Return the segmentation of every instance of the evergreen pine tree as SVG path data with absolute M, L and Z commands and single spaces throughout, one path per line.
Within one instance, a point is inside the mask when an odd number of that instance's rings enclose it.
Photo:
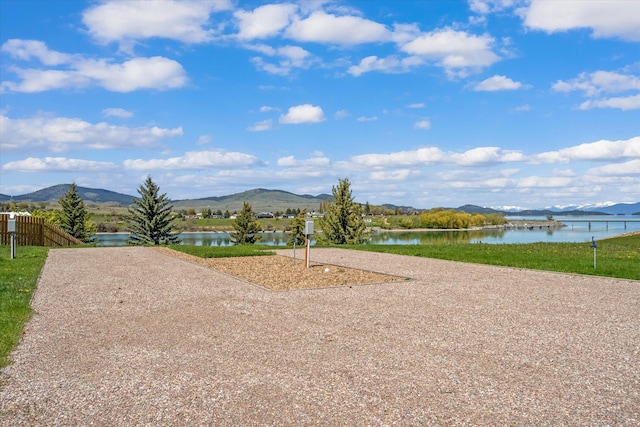
M 84 202 L 77 191 L 76 183 L 72 183 L 67 191 L 59 200 L 62 210 L 59 217 L 60 221 L 60 227 L 68 233 L 80 240 L 87 243 L 92 241 L 92 237 L 87 226 L 87 211 L 85 207 Z
M 130 234 L 129 243 L 134 245 L 145 244 L 175 244 L 179 243 L 178 236 L 172 233 L 172 221 L 171 212 L 173 207 L 165 194 L 159 194 L 159 188 L 152 180 L 149 175 L 144 183 L 137 190 L 141 197 L 133 199 L 132 205 L 129 209 L 130 219 L 130 224 L 128 230 Z
M 317 236 L 322 242 L 332 244 L 357 244 L 366 242 L 368 239 L 368 233 L 362 215 L 362 209 L 360 205 L 354 202 L 349 180 L 346 178 L 339 180 L 339 185 L 332 188 L 334 203 L 328 202 L 326 205 L 326 211 L 323 218 L 320 219 L 320 227 L 323 232 Z
M 261 225 L 257 220 L 250 204 L 246 200 L 243 204 L 243 208 L 236 218 L 232 225 L 235 231 L 230 233 L 230 238 L 234 245 L 245 244 L 253 244 L 259 241 L 262 236 L 258 234 L 261 230 Z
M 305 229 L 305 223 L 306 209 L 303 209 L 293 220 L 291 223 L 291 229 L 292 233 L 291 237 L 288 242 L 289 245 L 293 245 L 295 240 L 296 246 L 302 246 L 306 244 L 306 238 L 304 233 Z

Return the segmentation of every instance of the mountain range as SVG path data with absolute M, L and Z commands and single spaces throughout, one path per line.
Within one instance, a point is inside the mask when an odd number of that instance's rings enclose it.
M 228 211 L 232 212 L 241 210 L 244 201 L 249 202 L 255 212 L 270 211 L 268 212 L 284 211 L 288 208 L 297 209 L 305 208 L 310 211 L 317 210 L 321 202 L 333 199 L 330 194 L 310 195 L 298 195 L 285 191 L 264 189 L 260 188 L 225 196 L 213 196 L 196 199 L 172 200 L 174 207 L 182 209 L 194 208 L 198 211 L 205 209 Z M 620 203 L 616 204 L 585 206 L 528 210 L 516 209 L 497 209 L 471 205 L 465 205 L 455 208 L 448 208 L 463 212 L 469 212 L 485 214 L 494 213 L 512 216 L 583 215 L 640 215 L 640 202 L 631 204 Z M 119 206 L 129 206 L 135 196 L 128 195 L 107 190 L 90 188 L 77 186 L 77 191 L 86 204 L 103 204 Z M 68 191 L 70 184 L 58 184 L 31 193 L 15 196 L 0 194 L 0 202 L 10 202 L 45 203 L 56 202 Z M 400 209 L 406 212 L 422 210 L 413 207 L 384 204 L 385 208 L 392 210 Z

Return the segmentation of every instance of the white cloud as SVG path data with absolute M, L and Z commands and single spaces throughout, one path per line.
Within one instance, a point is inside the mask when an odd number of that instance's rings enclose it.
M 586 96 L 597 96 L 603 93 L 617 93 L 640 90 L 640 77 L 634 75 L 605 71 L 597 71 L 592 73 L 581 73 L 576 78 L 566 81 L 559 80 L 552 85 L 552 89 L 559 92 L 581 91 Z
M 205 145 L 210 143 L 214 139 L 209 135 L 201 135 L 196 142 L 196 145 Z
M 619 160 L 633 158 L 640 158 L 640 136 L 631 138 L 627 140 L 620 140 L 616 141 L 602 140 L 590 143 L 586 143 L 556 151 L 544 152 L 531 157 L 532 161 L 536 163 L 568 163 L 572 161 L 604 161 Z
M 221 150 L 210 150 L 208 151 L 197 151 L 187 152 L 182 156 L 175 157 L 167 159 L 155 159 L 147 160 L 137 159 L 125 160 L 123 163 L 126 169 L 147 171 L 152 170 L 182 170 L 197 169 L 220 168 L 231 168 L 244 167 L 263 164 L 256 156 L 238 152 L 228 152 Z
M 288 168 L 298 168 L 302 169 L 315 168 L 321 168 L 326 169 L 331 163 L 330 159 L 324 156 L 320 156 L 308 159 L 300 160 L 297 159 L 293 156 L 289 156 L 287 157 L 279 158 L 277 161 L 277 165 L 281 167 Z
M 77 55 L 66 55 L 55 52 L 60 62 L 56 65 L 65 65 L 66 69 L 21 68 L 15 66 L 9 67 L 10 71 L 19 77 L 20 82 L 4 81 L 0 82 L 0 91 L 32 93 L 65 88 L 80 88 L 92 86 L 97 86 L 116 92 L 129 92 L 142 89 L 164 90 L 178 88 L 184 86 L 187 82 L 186 72 L 178 62 L 164 57 L 136 57 L 121 63 L 114 63 L 109 59 L 87 59 Z M 50 62 L 47 58 L 52 51 L 48 51 L 45 44 L 40 42 L 36 44 L 30 43 L 24 44 L 22 52 L 17 59 L 28 58 L 43 59 Z M 15 46 L 8 46 L 8 50 L 13 54 Z M 28 53 L 25 49 L 35 49 L 35 51 Z M 7 42 L 1 47 L 6 50 Z
M 622 176 L 624 177 L 629 176 L 640 175 L 640 159 L 637 159 L 626 162 L 606 165 L 594 168 L 588 170 L 587 173 L 588 174 L 599 176 Z
M 559 1 L 532 0 L 525 12 L 524 23 L 527 27 L 551 33 L 583 28 L 590 28 L 595 38 L 615 37 L 630 41 L 640 41 L 640 3 L 636 1 L 618 0 L 601 1 L 587 0 Z
M 350 116 L 349 112 L 347 110 L 343 109 L 342 110 L 338 110 L 335 114 L 334 112 L 334 118 L 338 120 L 340 120 Z
M 614 108 L 623 110 L 627 110 L 640 109 L 640 94 L 632 96 L 624 97 L 614 97 L 605 99 L 593 100 L 588 100 L 582 103 L 579 108 L 582 110 L 586 110 L 594 108 Z
M 640 109 L 640 77 L 630 74 L 621 74 L 616 72 L 604 71 L 597 71 L 592 73 L 581 73 L 576 78 L 566 81 L 559 80 L 552 85 L 552 89 L 557 92 L 566 92 L 577 91 L 582 92 L 583 96 L 592 98 L 582 103 L 579 108 L 585 110 L 596 108 L 614 108 L 624 110 Z M 617 97 L 601 98 L 604 94 L 620 94 L 618 93 L 631 92 L 632 94 Z
M 510 7 L 514 6 L 514 0 L 469 0 L 469 6 L 471 11 L 483 15 L 498 12 Z
M 267 46 L 269 49 L 264 48 L 264 45 L 258 45 L 261 52 L 269 56 L 279 56 L 282 58 L 278 64 L 267 63 L 262 57 L 255 57 L 251 59 L 258 69 L 273 74 L 285 76 L 289 74 L 293 68 L 309 68 L 316 59 L 308 51 L 298 46 L 286 46 L 275 49 Z M 249 46 L 255 50 L 256 46 Z
M 73 61 L 73 56 L 68 54 L 63 53 L 48 49 L 45 42 L 34 40 L 10 39 L 1 46 L 0 51 L 7 53 L 12 57 L 24 61 L 28 61 L 35 59 L 45 65 L 54 66 L 67 63 Z
M 431 125 L 430 121 L 428 119 L 424 119 L 414 123 L 414 128 L 417 129 L 421 129 L 426 130 L 430 129 Z
M 102 162 L 77 159 L 70 159 L 62 157 L 55 157 L 35 158 L 31 157 L 23 160 L 9 162 L 2 166 L 2 170 L 7 171 L 34 172 L 85 172 L 89 171 L 93 173 L 102 172 L 116 169 L 118 166 L 110 162 Z
M 367 72 L 374 71 L 379 71 L 385 73 L 401 73 L 409 71 L 411 68 L 424 63 L 424 61 L 418 57 L 413 56 L 402 58 L 401 59 L 394 55 L 389 56 L 385 58 L 380 58 L 374 55 L 363 58 L 358 65 L 354 65 L 349 68 L 347 72 L 353 76 L 357 77 Z
M 511 90 L 515 90 L 520 88 L 523 86 L 522 83 L 513 81 L 513 80 L 505 76 L 499 75 L 495 75 L 479 83 L 474 87 L 473 91 L 492 91 Z
M 521 152 L 517 151 L 503 150 L 498 147 L 478 147 L 462 153 L 450 153 L 450 161 L 461 166 L 468 166 L 485 165 L 499 163 L 523 161 L 525 157 Z
M 133 117 L 134 114 L 131 112 L 121 108 L 107 108 L 102 110 L 103 115 L 106 117 L 110 117 L 129 118 Z
M 356 16 L 338 16 L 326 13 L 322 11 L 316 11 L 306 18 L 294 21 L 285 32 L 286 36 L 300 42 L 306 42 L 329 43 L 341 45 L 353 45 L 365 43 L 390 41 L 392 34 L 384 25 Z
M 414 109 L 421 109 L 425 107 L 425 104 L 423 103 L 414 103 L 407 105 L 407 108 Z
M 258 7 L 251 12 L 240 10 L 234 12 L 234 16 L 238 19 L 238 25 L 240 30 L 237 37 L 243 40 L 272 37 L 276 35 L 288 25 L 298 9 L 297 5 L 284 3 L 282 4 L 270 4 Z
M 491 65 L 501 59 L 491 50 L 495 40 L 487 35 L 474 35 L 469 33 L 448 28 L 423 34 L 402 46 L 401 50 L 411 55 L 415 55 L 434 60 L 440 66 L 446 69 L 450 76 L 466 74 L 468 69 L 485 67 Z
M 425 164 L 430 164 L 443 162 L 446 158 L 446 154 L 437 147 L 425 147 L 417 150 L 405 151 L 401 151 L 388 154 L 365 154 L 352 157 L 350 161 L 355 165 L 363 167 L 405 166 Z
M 280 110 L 274 107 L 268 106 L 261 106 L 260 108 L 260 112 L 267 112 L 274 111 L 274 110 L 278 111 Z
M 574 183 L 574 178 L 566 177 L 556 177 L 534 176 L 525 177 L 518 180 L 516 186 L 520 188 L 566 188 Z
M 381 181 L 385 182 L 392 181 L 406 181 L 410 176 L 412 172 L 408 169 L 397 169 L 399 170 L 385 171 L 374 171 L 370 173 L 369 178 L 375 181 Z
M 325 116 L 323 110 L 318 106 L 314 106 L 310 104 L 302 104 L 294 107 L 290 107 L 287 113 L 280 116 L 280 123 L 285 124 L 319 123 L 325 120 Z
M 255 123 L 254 125 L 250 126 L 247 130 L 254 132 L 264 131 L 271 130 L 273 126 L 273 121 L 270 119 L 266 119 L 268 120 L 263 120 Z
M 361 116 L 357 118 L 358 123 L 359 122 L 368 122 L 377 121 L 379 117 L 375 116 Z
M 93 124 L 77 118 L 55 117 L 35 117 L 24 119 L 12 119 L 3 115 L 0 118 L 0 149 L 5 150 L 28 151 L 34 148 L 39 148 L 54 152 L 59 152 L 71 149 L 110 149 L 115 148 L 152 147 L 161 140 L 183 135 L 183 131 L 181 127 L 170 129 L 155 127 L 130 127 L 113 125 L 103 122 Z
M 101 43 L 120 42 L 126 45 L 134 41 L 157 37 L 172 39 L 187 43 L 201 43 L 209 41 L 214 37 L 214 30 L 207 28 L 209 21 L 209 16 L 212 12 L 231 9 L 233 5 L 230 0 L 213 0 L 185 1 L 165 0 L 163 1 L 103 1 L 85 11 L 82 18 L 83 22 L 87 27 L 90 35 Z

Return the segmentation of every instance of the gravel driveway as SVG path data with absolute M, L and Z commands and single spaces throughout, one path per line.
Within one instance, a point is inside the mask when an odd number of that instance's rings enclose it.
M 15 362 L 2 371 L 0 395 L 0 425 L 214 425 L 218 426 L 291 425 L 634 425 L 640 424 L 640 282 L 532 271 L 336 249 L 313 249 L 312 260 L 415 278 L 405 282 L 311 290 L 272 292 L 146 247 L 51 249 L 32 303 L 35 313 L 13 358 Z

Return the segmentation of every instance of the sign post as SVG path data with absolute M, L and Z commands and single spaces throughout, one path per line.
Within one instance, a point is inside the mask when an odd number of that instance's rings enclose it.
M 596 255 L 597 245 L 595 240 L 593 236 L 592 237 L 591 247 L 593 248 L 593 262 L 594 270 L 596 267 Z
M 305 268 L 309 268 L 310 266 L 310 235 L 314 234 L 314 222 L 312 221 L 306 221 L 305 224 L 306 247 L 305 254 Z
M 10 250 L 11 254 L 10 258 L 15 260 L 16 254 L 16 221 L 15 214 L 11 212 L 7 225 L 7 231 L 11 234 L 10 241 Z

